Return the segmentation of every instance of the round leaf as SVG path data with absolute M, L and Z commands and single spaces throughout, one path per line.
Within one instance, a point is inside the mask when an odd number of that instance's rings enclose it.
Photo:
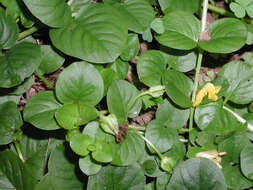
M 253 75 L 253 66 L 242 62 L 240 61 L 233 61 L 222 67 L 222 68 L 219 72 L 217 80 L 221 82 L 216 85 L 223 85 L 223 83 L 227 82 L 229 87 L 226 89 L 225 96 L 227 99 L 235 103 L 240 104 L 247 104 L 253 101 L 253 85 L 252 81 Z
M 114 81 L 111 85 L 108 90 L 107 97 L 107 101 L 109 112 L 113 114 L 117 117 L 119 125 L 120 124 L 124 123 L 127 119 L 127 117 L 132 117 L 130 118 L 137 116 L 141 109 L 141 99 L 138 99 L 134 102 L 135 99 L 139 93 L 135 86 L 126 81 L 122 80 L 118 80 L 120 81 Z
M 96 190 L 106 190 L 104 189 L 113 190 L 119 190 L 119 188 L 122 190 L 144 190 L 145 182 L 145 177 L 142 171 L 140 166 L 136 163 L 132 165 L 125 167 L 117 167 L 109 165 L 102 168 L 98 174 L 89 177 L 88 185 L 87 190 L 94 190 L 94 187 L 96 187 Z
M 174 56 L 173 61 L 170 65 L 172 68 L 178 71 L 183 72 L 188 72 L 194 69 L 196 65 L 197 60 L 197 56 L 195 52 L 191 52 L 189 53 L 188 53 L 184 55 Z
M 229 5 L 230 9 L 233 11 L 236 16 L 236 17 L 241 18 L 245 17 L 246 13 L 245 9 L 240 5 L 237 3 L 231 2 Z
M 208 30 L 210 30 L 211 36 L 211 40 L 207 41 L 200 41 L 199 44 L 200 47 L 205 50 L 212 53 L 230 53 L 238 50 L 245 44 L 247 35 L 247 29 L 245 25 L 245 24 L 238 20 L 233 18 L 223 18 L 225 19 L 220 19 L 214 22 L 209 25 Z
M 66 104 L 56 111 L 55 116 L 58 123 L 64 128 L 70 130 L 78 127 L 96 118 L 97 116 L 97 112 L 95 108 L 87 105 L 81 104 Z
M 18 31 L 19 33 L 18 27 L 15 21 L 10 15 L 6 15 L 6 13 L 3 8 L 0 7 L 0 47 L 4 49 L 7 49 L 13 46 L 18 38 Z
M 144 147 L 145 147 L 143 140 L 137 135 L 133 132 L 130 132 L 130 130 L 128 136 L 126 136 L 121 144 L 116 144 L 114 148 L 114 150 L 116 150 L 113 161 L 111 163 L 115 165 L 122 166 L 126 166 L 132 164 L 138 160 L 142 155 L 144 151 Z
M 6 102 L 2 104 L 0 104 L 0 145 L 4 145 L 10 143 L 14 140 L 15 134 L 20 128 L 22 125 L 23 124 L 22 119 L 16 104 L 13 102 Z
M 97 174 L 100 170 L 103 167 L 99 164 L 95 162 L 97 161 L 94 161 L 89 155 L 87 156 L 79 159 L 79 166 L 81 170 L 84 174 L 89 176 L 92 175 Z
M 125 45 L 127 38 L 127 29 L 125 25 L 121 15 L 113 7 L 105 5 L 101 3 L 94 3 L 85 9 L 81 9 L 80 13 L 76 16 L 76 20 L 67 26 L 62 28 L 50 30 L 50 37 L 54 45 L 57 48 L 68 55 L 76 57 L 90 62 L 97 63 L 104 63 L 113 62 L 122 52 L 125 47 Z
M 168 62 L 170 58 L 170 56 L 160 51 L 155 50 L 151 50 L 146 52 L 138 59 L 137 70 L 138 75 L 140 80 L 145 84 L 150 87 L 158 85 L 161 85 L 161 82 L 162 74 L 165 73 Z
M 228 165 L 228 166 L 222 169 L 222 171 L 225 177 L 227 186 L 230 189 L 248 189 L 248 188 L 253 186 L 253 182 L 244 177 L 241 172 L 239 167 L 238 166 L 234 166 Z
M 202 158 L 194 158 L 186 161 L 179 165 L 175 170 L 166 189 L 167 190 L 179 190 L 198 189 L 219 190 L 223 190 L 227 189 L 226 186 L 225 179 L 221 171 L 214 162 L 208 159 Z
M 138 36 L 137 34 L 128 34 L 127 42 L 127 46 L 126 47 L 120 56 L 121 59 L 125 61 L 129 61 L 137 56 L 138 52 L 139 52 L 140 46 Z
M 32 74 L 39 65 L 41 56 L 40 47 L 34 44 L 25 42 L 23 42 L 16 45 L 9 50 L 5 55 L 5 56 L 0 57 L 0 77 L 1 75 L 0 82 L 0 87 L 7 88 L 15 86 L 23 82 L 25 78 L 26 78 L 32 75 Z
M 238 123 L 236 118 L 230 113 L 225 110 L 219 105 L 216 103 L 210 103 L 208 104 L 200 106 L 196 108 L 194 119 L 195 117 L 195 121 L 200 129 L 202 130 L 215 132 L 217 134 L 222 134 L 230 132 L 236 129 L 240 123 Z
M 53 92 L 49 91 L 45 91 L 47 92 L 41 92 L 36 95 L 32 97 L 26 105 L 24 111 L 24 120 L 30 123 L 36 127 L 40 129 L 47 130 L 53 130 L 58 129 L 60 128 L 56 121 L 54 117 L 55 113 L 61 106 L 61 105 L 56 99 Z
M 92 138 L 87 135 L 83 134 L 76 134 L 78 135 L 74 135 L 70 140 L 70 146 L 73 151 L 77 154 L 81 156 L 87 156 L 85 155 L 89 154 L 88 147 L 89 145 L 93 143 L 93 142 Z
M 92 156 L 96 161 L 101 162 L 111 162 L 113 159 L 113 150 L 112 152 L 113 147 L 109 144 L 103 141 L 96 141 L 95 144 L 96 150 L 92 152 Z
M 240 164 L 242 172 L 248 179 L 253 180 L 253 145 L 251 144 L 249 145 L 244 147 L 242 151 L 241 150 L 240 159 Z
M 45 24 L 51 27 L 62 27 L 70 23 L 72 18 L 71 17 L 71 12 L 70 8 L 64 0 L 42 0 L 44 1 L 36 0 L 23 0 L 23 1 L 31 13 L 41 21 Z
M 108 68 L 110 68 L 114 70 L 117 76 L 117 77 L 120 81 L 121 78 L 122 80 L 126 78 L 127 74 L 128 74 L 129 66 L 128 62 L 124 61 L 120 60 L 122 59 L 117 59 L 114 63 L 108 64 Z
M 47 45 L 39 46 L 41 47 L 42 59 L 39 67 L 36 71 L 43 75 L 44 74 L 49 74 L 55 71 L 61 67 L 64 61 L 64 58 L 55 52 L 51 46 Z
M 57 97 L 61 102 L 66 103 L 82 103 L 90 105 L 96 105 L 101 99 L 103 95 L 104 89 L 103 80 L 101 76 L 97 70 L 92 65 L 85 62 L 77 62 L 72 64 L 64 69 L 57 81 L 56 86 L 56 93 Z
M 189 117 L 190 111 L 189 109 L 183 109 L 176 106 L 167 100 L 165 100 L 163 104 L 159 105 L 157 110 L 156 113 L 156 120 L 172 128 L 177 129 L 182 128 L 187 121 Z
M 165 31 L 164 33 L 160 35 L 156 35 L 156 39 L 157 39 L 159 43 L 168 47 L 177 49 L 188 50 L 192 49 L 196 47 L 200 31 L 200 23 L 198 19 L 191 14 L 187 12 L 177 11 L 179 12 L 173 12 L 165 15 L 163 19 L 164 27 L 165 27 Z
M 150 25 L 153 20 L 155 16 L 155 13 L 151 5 L 145 0 L 133 0 L 135 1 L 129 0 L 124 0 L 120 2 L 115 4 L 114 5 L 121 13 L 124 17 L 127 24 L 129 30 L 142 34 Z
M 190 97 L 192 90 L 193 86 L 193 82 L 186 76 L 182 73 L 174 70 L 168 70 L 163 76 L 163 84 L 165 85 L 166 91 L 169 97 L 171 98 L 174 103 L 184 108 L 187 108 L 192 106 L 192 103 Z
M 154 120 L 148 124 L 146 131 L 145 136 L 160 152 L 164 152 L 168 151 L 172 147 L 174 143 L 177 138 L 177 134 L 176 130 L 170 127 L 168 127 L 164 124 L 156 120 Z M 153 149 L 151 148 L 150 149 L 153 153 Z

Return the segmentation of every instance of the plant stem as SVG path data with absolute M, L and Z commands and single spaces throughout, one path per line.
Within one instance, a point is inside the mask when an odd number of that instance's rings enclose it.
M 195 77 L 194 81 L 194 85 L 192 97 L 192 102 L 196 101 L 195 100 L 198 87 L 199 78 L 200 70 L 202 62 L 203 56 L 204 51 L 200 49 L 199 50 L 197 63 Z M 204 32 L 206 27 L 207 12 L 208 4 L 208 0 L 204 0 L 203 4 L 203 8 L 201 24 L 201 32 Z M 190 134 L 190 133 L 193 128 L 194 113 L 194 109 L 192 106 L 190 112 L 189 130 L 189 136 Z
M 140 126 L 128 125 L 128 128 L 133 129 L 139 131 L 145 131 L 146 129 L 146 127 L 144 126 Z
M 232 110 L 225 106 L 223 106 L 223 110 L 224 109 L 232 114 L 236 117 L 239 122 L 243 123 L 243 124 L 247 122 L 246 120 L 236 113 L 232 111 Z M 252 132 L 253 132 L 253 126 L 249 123 L 247 123 L 247 129 Z
M 22 40 L 23 39 L 35 32 L 39 30 L 41 28 L 37 26 L 34 26 L 30 28 L 20 33 L 19 32 L 18 40 Z
M 35 75 L 38 77 L 47 85 L 52 89 L 54 89 L 54 86 L 50 83 L 52 82 L 50 82 L 42 75 L 37 72 L 35 72 Z
M 18 141 L 15 141 L 13 142 L 16 150 L 18 154 L 18 155 L 22 162 L 25 162 L 25 160 L 20 149 L 20 147 Z
M 230 12 L 225 9 L 217 7 L 218 6 L 210 5 L 209 3 L 208 8 L 208 9 L 219 14 L 224 16 L 235 17 L 235 15 L 234 14 Z

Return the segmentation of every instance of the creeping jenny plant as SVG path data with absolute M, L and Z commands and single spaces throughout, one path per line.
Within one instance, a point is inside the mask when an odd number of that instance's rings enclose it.
M 189 190 L 225 190 L 250 189 L 253 185 L 253 122 L 253 81 L 252 52 L 244 52 L 252 47 L 253 41 L 252 0 L 226 0 L 224 8 L 218 7 L 217 0 L 105 0 L 101 1 L 83 0 L 0 0 L 0 166 L 0 189 L 33 190 L 53 189 L 58 190 L 105 190 Z

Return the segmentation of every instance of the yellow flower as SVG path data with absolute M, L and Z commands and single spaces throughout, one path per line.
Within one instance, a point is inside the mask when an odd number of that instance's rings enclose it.
M 200 91 L 199 90 L 196 96 L 195 100 L 193 104 L 193 107 L 195 107 L 199 105 L 202 101 L 205 96 L 207 95 L 209 100 L 216 101 L 218 99 L 217 95 L 221 88 L 221 86 L 215 86 L 211 83 L 207 83 L 207 85 L 206 83 Z

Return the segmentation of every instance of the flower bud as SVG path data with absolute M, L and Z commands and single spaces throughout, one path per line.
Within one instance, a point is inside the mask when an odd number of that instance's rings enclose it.
M 108 133 L 113 135 L 117 135 L 119 131 L 118 126 L 118 122 L 116 116 L 113 114 L 109 114 L 111 115 L 105 116 L 100 117 L 100 125 L 104 131 Z
M 174 163 L 173 159 L 166 156 L 163 156 L 161 160 L 161 168 L 166 171 L 170 173 L 171 173 L 174 167 Z
M 150 95 L 155 98 L 159 98 L 158 97 L 162 96 L 165 91 L 165 86 L 159 85 L 157 86 L 155 86 L 148 89 L 150 90 L 147 91 L 149 95 Z

